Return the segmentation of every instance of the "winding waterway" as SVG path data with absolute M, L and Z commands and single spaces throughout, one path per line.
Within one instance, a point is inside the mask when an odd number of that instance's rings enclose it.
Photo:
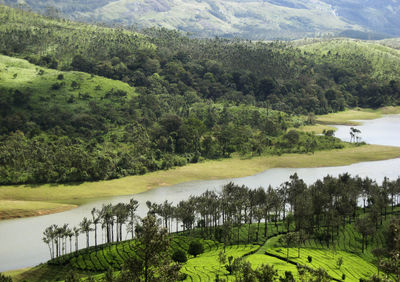
M 241 185 L 245 185 L 251 188 L 264 187 L 271 185 L 275 187 L 288 180 L 289 176 L 296 172 L 306 183 L 310 184 L 328 174 L 334 176 L 347 172 L 354 176 L 369 177 L 379 182 L 386 176 L 392 179 L 397 179 L 400 175 L 400 158 L 390 160 L 358 163 L 346 166 L 314 168 L 280 168 L 270 169 L 259 174 L 247 177 L 230 179 L 207 181 L 198 181 L 180 184 L 151 190 L 134 196 L 140 203 L 138 214 L 142 217 L 146 212 L 145 202 L 149 200 L 153 202 L 161 202 L 165 200 L 176 203 L 181 200 L 186 199 L 191 195 L 198 195 L 207 190 L 219 191 L 223 185 L 231 181 Z M 42 241 L 42 231 L 51 224 L 61 225 L 67 223 L 71 226 L 77 226 L 84 216 L 91 218 L 90 212 L 93 207 L 101 208 L 102 204 L 128 202 L 132 196 L 120 196 L 109 198 L 99 199 L 69 211 L 44 216 L 0 221 L 0 272 L 15 269 L 36 265 L 49 260 L 49 253 L 47 247 Z M 361 132 L 361 137 L 366 143 L 396 146 L 400 146 L 400 115 L 391 115 L 375 120 L 365 121 L 362 125 L 357 127 Z M 349 126 L 337 126 L 336 136 L 346 141 L 350 141 Z M 84 239 L 82 234 L 80 246 L 84 246 Z

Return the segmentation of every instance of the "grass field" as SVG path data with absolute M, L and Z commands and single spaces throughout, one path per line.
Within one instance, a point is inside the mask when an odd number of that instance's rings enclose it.
M 79 108 L 82 103 L 87 103 L 87 101 L 77 99 L 80 94 L 90 93 L 91 97 L 95 99 L 99 99 L 112 89 L 117 90 L 124 90 L 129 98 L 136 95 L 134 88 L 123 82 L 109 79 L 80 72 L 71 71 L 65 72 L 39 67 L 28 62 L 28 61 L 16 58 L 0 55 L 0 80 L 2 81 L 1 88 L 6 89 L 21 90 L 19 91 L 29 90 L 32 94 L 33 100 L 30 104 L 41 103 L 46 103 L 46 99 L 51 99 L 52 103 L 57 103 L 58 106 L 68 107 L 68 109 Z M 78 102 L 73 104 L 64 102 L 72 96 Z M 60 83 L 59 88 L 55 89 L 52 87 L 56 83 Z M 72 88 L 72 82 L 76 82 L 78 86 Z M 63 79 L 58 79 L 59 75 L 63 75 Z
M 288 259 L 296 263 L 310 267 L 314 269 L 322 268 L 326 270 L 330 276 L 337 279 L 341 279 L 343 273 L 346 275 L 346 281 L 359 281 L 360 278 L 368 278 L 377 272 L 377 267 L 361 258 L 360 256 L 350 253 L 342 251 L 335 251 L 327 249 L 320 249 L 302 248 L 300 259 L 298 256 L 298 248 L 290 248 L 289 251 L 290 255 Z M 286 259 L 286 249 L 282 248 L 268 250 L 270 251 L 268 252 L 274 254 Z M 337 260 L 341 257 L 343 258 L 343 265 L 339 268 L 336 264 Z M 307 259 L 309 255 L 313 258 L 310 264 Z M 282 268 L 278 265 L 277 266 L 280 270 Z M 282 260 L 281 263 L 285 264 Z

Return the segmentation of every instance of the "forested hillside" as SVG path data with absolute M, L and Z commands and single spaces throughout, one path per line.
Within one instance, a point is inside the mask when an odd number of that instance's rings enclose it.
M 342 110 L 348 106 L 376 107 L 399 104 L 400 87 L 398 65 L 400 58 L 398 51 L 381 45 L 349 41 L 335 41 L 319 42 L 299 48 L 294 45 L 280 42 L 267 43 L 217 39 L 191 39 L 176 32 L 163 29 L 151 29 L 142 34 L 120 29 L 114 29 L 42 17 L 29 12 L 0 6 L 0 52 L 7 56 L 0 56 L 0 128 L 1 132 L 0 161 L 0 183 L 23 183 L 64 182 L 107 179 L 162 169 L 210 158 L 228 157 L 234 152 L 246 155 L 269 153 L 302 152 L 342 147 L 339 141 L 329 136 L 315 136 L 288 129 L 313 122 L 313 115 Z

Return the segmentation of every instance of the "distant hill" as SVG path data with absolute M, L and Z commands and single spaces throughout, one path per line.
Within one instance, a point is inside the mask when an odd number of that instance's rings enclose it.
M 237 36 L 249 39 L 265 40 L 272 39 L 296 39 L 306 37 L 318 37 L 335 35 L 364 39 L 379 39 L 400 36 L 400 3 L 396 0 L 367 1 L 355 0 L 328 0 L 316 1 L 294 0 L 207 0 L 203 1 L 193 0 L 91 0 L 84 1 L 66 0 L 19 0 L 18 3 L 37 11 L 46 12 L 50 6 L 58 9 L 61 15 L 77 20 L 93 22 L 104 22 L 114 24 L 135 25 L 141 28 L 145 27 L 158 26 L 185 31 L 199 37 L 210 37 L 214 36 L 231 37 Z M 0 0 L 0 4 L 15 5 L 16 0 Z

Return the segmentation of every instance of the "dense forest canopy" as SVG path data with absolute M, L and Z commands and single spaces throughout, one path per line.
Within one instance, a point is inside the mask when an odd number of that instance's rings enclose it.
M 313 115 L 333 112 L 356 106 L 373 107 L 398 104 L 400 96 L 400 51 L 375 43 L 345 40 L 335 40 L 297 44 L 278 42 L 259 42 L 219 39 L 193 39 L 177 32 L 164 29 L 148 29 L 143 34 L 124 29 L 114 29 L 39 16 L 27 11 L 0 6 L 0 52 L 7 56 L 0 56 L 0 108 L 0 146 L 0 182 L 4 184 L 23 183 L 64 182 L 107 179 L 162 169 L 210 158 L 229 157 L 232 153 L 249 154 L 304 152 L 343 147 L 342 143 L 331 136 L 315 136 L 292 129 L 313 121 Z

